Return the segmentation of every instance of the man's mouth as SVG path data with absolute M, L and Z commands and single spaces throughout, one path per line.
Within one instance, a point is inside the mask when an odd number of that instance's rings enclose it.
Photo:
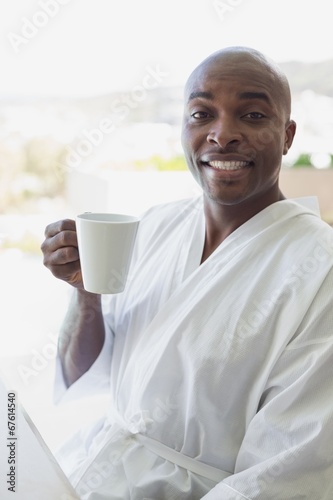
M 219 161 L 215 160 L 213 161 L 207 162 L 207 165 L 214 168 L 227 171 L 232 171 L 241 169 L 249 166 L 251 162 L 245 161 L 234 161 L 236 160 L 230 161 Z

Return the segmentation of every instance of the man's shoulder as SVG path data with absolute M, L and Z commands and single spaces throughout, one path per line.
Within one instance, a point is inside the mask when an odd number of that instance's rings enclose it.
M 272 206 L 272 215 L 274 220 L 279 220 L 283 226 L 289 225 L 291 238 L 293 238 L 297 235 L 298 239 L 301 235 L 305 238 L 311 237 L 313 239 L 314 234 L 318 232 L 329 236 L 333 235 L 333 229 L 321 216 L 319 202 L 315 196 L 309 197 L 286 199 L 281 201 Z

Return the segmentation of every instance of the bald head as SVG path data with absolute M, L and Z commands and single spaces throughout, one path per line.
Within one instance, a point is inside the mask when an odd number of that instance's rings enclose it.
M 279 188 L 279 175 L 281 168 L 283 155 L 287 154 L 292 144 L 297 125 L 290 118 L 290 93 L 287 79 L 275 63 L 256 50 L 245 47 L 230 47 L 214 53 L 197 66 L 188 79 L 185 90 L 185 102 L 182 129 L 182 144 L 188 166 L 204 193 L 205 207 L 213 226 L 226 214 L 225 207 L 229 207 L 236 215 L 240 209 L 253 214 L 282 198 Z
M 227 77 L 235 77 L 246 78 L 250 84 L 253 78 L 254 83 L 261 81 L 267 85 L 283 107 L 288 118 L 290 117 L 291 107 L 291 98 L 289 84 L 285 75 L 276 63 L 260 52 L 252 48 L 240 46 L 234 46 L 221 49 L 211 54 L 198 65 L 190 75 L 185 86 L 185 98 L 187 99 L 195 86 L 199 84 L 203 77 L 210 75 L 217 77 L 225 75 Z

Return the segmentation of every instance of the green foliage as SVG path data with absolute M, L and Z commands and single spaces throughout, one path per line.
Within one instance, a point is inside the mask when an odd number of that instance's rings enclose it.
M 54 197 L 63 195 L 65 187 L 65 169 L 58 166 L 65 163 L 65 155 L 66 151 L 64 145 L 59 143 L 50 137 L 35 137 L 25 142 L 19 137 L 13 136 L 6 138 L 6 141 L 0 142 L 0 213 L 6 213 L 20 211 L 24 211 L 27 205 L 31 210 L 41 197 Z
M 314 166 L 311 160 L 311 154 L 307 153 L 304 153 L 300 154 L 296 161 L 292 164 L 292 168 L 300 168 L 305 167 L 314 168 Z M 328 168 L 332 168 L 333 166 L 333 155 L 330 155 L 331 159 L 331 162 Z
M 22 235 L 21 235 L 19 239 L 15 239 L 7 238 L 3 240 L 5 241 L 0 241 L 0 250 L 13 250 L 11 249 L 19 250 L 26 254 L 37 255 L 41 255 L 40 247 L 41 243 L 37 236 L 28 231 L 27 231 Z
M 311 155 L 307 153 L 302 153 L 302 155 L 301 153 L 295 162 L 294 162 L 292 166 L 295 167 L 311 167 L 313 166 L 311 160 Z
M 180 171 L 187 170 L 187 165 L 184 156 L 178 156 L 171 158 L 166 159 L 156 155 L 146 160 L 139 160 L 135 162 L 135 166 L 136 170 L 146 170 L 169 171 Z

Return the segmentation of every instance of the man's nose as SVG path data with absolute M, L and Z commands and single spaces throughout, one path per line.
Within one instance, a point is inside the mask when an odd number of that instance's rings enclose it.
M 207 135 L 207 142 L 211 144 L 219 145 L 223 149 L 230 143 L 240 142 L 242 138 L 242 134 L 234 119 L 224 118 L 223 119 L 215 120 L 211 124 L 209 131 Z

